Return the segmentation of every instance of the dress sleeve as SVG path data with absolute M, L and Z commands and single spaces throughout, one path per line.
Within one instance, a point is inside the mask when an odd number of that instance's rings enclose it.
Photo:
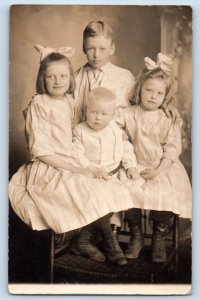
M 166 138 L 163 145 L 164 154 L 163 157 L 167 158 L 173 161 L 174 161 L 178 158 L 182 151 L 181 134 L 182 120 L 179 121 L 179 122 L 175 124 L 171 124 Z
M 69 103 L 71 111 L 71 120 L 72 130 L 80 121 L 80 114 L 79 116 L 77 101 L 75 101 L 75 100 L 72 96 L 68 98 Z
M 29 149 L 32 157 L 37 157 L 47 155 L 54 155 L 55 153 L 54 147 L 52 143 L 51 136 L 51 125 L 47 117 L 47 113 L 42 105 L 35 99 L 33 99 L 28 106 L 26 114 L 26 134 L 28 142 Z
M 124 109 L 125 108 L 117 108 L 114 113 L 114 120 L 120 128 L 124 128 L 126 124 L 125 120 Z
M 90 165 L 90 163 L 88 159 L 86 158 L 85 154 L 85 150 L 84 146 L 82 142 L 82 137 L 81 130 L 79 126 L 76 126 L 73 131 L 73 157 L 74 159 L 81 167 L 86 168 Z
M 135 155 L 133 146 L 129 141 L 125 140 L 124 142 L 123 140 L 123 151 L 122 160 L 122 164 L 125 169 L 128 169 L 132 167 L 136 167 L 137 164 L 136 157 Z
M 135 78 L 131 72 L 129 72 L 129 76 L 127 77 L 128 93 L 128 99 L 131 100 L 133 99 L 134 92 L 135 82 Z
M 83 66 L 75 72 L 75 81 L 76 85 L 75 90 L 73 94 L 73 98 L 75 99 L 76 105 L 76 115 L 77 123 L 83 122 L 84 118 L 85 101 L 87 86 L 86 87 L 87 83 L 85 76 L 85 66 Z

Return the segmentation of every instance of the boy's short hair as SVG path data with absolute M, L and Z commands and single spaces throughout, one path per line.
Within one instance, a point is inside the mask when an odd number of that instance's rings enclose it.
M 115 104 L 116 99 L 116 95 L 110 90 L 106 88 L 102 87 L 98 87 L 94 89 L 89 92 L 88 97 L 88 102 L 95 100 L 101 100 L 106 98 L 106 101 L 113 102 Z
M 112 29 L 109 24 L 106 23 L 100 20 L 98 21 L 93 21 L 88 24 L 85 28 L 83 32 L 83 50 L 85 54 L 85 42 L 88 37 L 93 37 L 102 35 L 105 37 L 109 39 L 111 39 L 111 43 L 114 44 L 114 34 Z
M 45 82 L 45 73 L 47 68 L 52 62 L 61 61 L 66 61 L 67 64 L 70 72 L 70 84 L 69 88 L 67 92 L 69 94 L 73 93 L 75 88 L 75 83 L 74 72 L 71 64 L 68 58 L 65 56 L 59 53 L 51 53 L 51 54 L 47 56 L 44 60 L 41 61 L 37 77 L 36 84 L 36 90 L 38 94 L 46 94 L 47 92 Z

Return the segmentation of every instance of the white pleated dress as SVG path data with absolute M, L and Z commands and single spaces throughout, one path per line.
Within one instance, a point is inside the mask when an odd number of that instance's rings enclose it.
M 11 179 L 9 186 L 9 195 L 12 208 L 21 219 L 32 228 L 36 230 L 42 230 L 50 228 L 57 233 L 67 232 L 84 226 L 111 212 L 119 212 L 133 207 L 132 201 L 127 187 L 115 178 L 108 181 L 90 178 L 80 174 L 75 174 L 69 171 L 54 168 L 40 161 L 37 157 L 45 155 L 59 155 L 71 161 L 72 135 L 73 99 L 69 96 L 62 100 L 53 99 L 45 95 L 36 95 L 30 103 L 27 110 L 26 121 L 26 132 L 32 157 L 32 162 L 22 165 L 17 172 Z
M 167 158 L 173 161 L 172 165 L 150 180 L 139 179 L 134 181 L 126 178 L 126 176 L 121 176 L 121 180 L 129 187 L 134 202 L 134 206 L 138 208 L 161 211 L 171 211 L 177 214 L 181 217 L 191 219 L 192 215 L 192 194 L 190 181 L 183 165 L 178 158 L 181 153 L 182 146 L 181 143 L 181 124 L 177 124 L 173 125 L 171 119 L 167 118 L 163 110 L 159 109 L 156 113 L 152 124 L 148 131 L 145 132 L 140 120 L 142 111 L 138 105 L 134 105 L 121 111 L 121 118 L 117 121 L 126 128 L 127 132 L 130 137 L 133 144 L 136 159 L 138 163 L 137 167 L 139 172 L 147 168 L 153 168 L 158 167 L 163 157 Z

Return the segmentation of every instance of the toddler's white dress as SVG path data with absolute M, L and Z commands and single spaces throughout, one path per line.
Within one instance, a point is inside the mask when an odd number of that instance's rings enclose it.
M 132 144 L 123 137 L 125 133 L 113 120 L 104 128 L 100 130 L 96 131 L 92 129 L 88 126 L 86 121 L 75 126 L 73 133 L 73 145 L 74 149 L 77 153 L 77 157 L 75 159 L 80 166 L 86 167 L 91 164 L 96 167 L 103 168 L 107 173 L 112 172 L 116 174 L 116 178 L 118 175 L 118 170 L 120 170 L 120 166 L 122 166 L 126 169 L 133 167 L 136 167 L 136 160 L 133 154 L 133 148 Z
M 137 167 L 139 172 L 145 169 L 159 166 L 160 162 L 163 157 L 167 158 L 173 161 L 171 166 L 150 180 L 138 179 L 140 180 L 129 180 L 124 176 L 120 177 L 122 181 L 126 183 L 130 190 L 134 201 L 134 207 L 161 211 L 171 211 L 184 218 L 191 218 L 192 214 L 192 196 L 191 185 L 188 176 L 184 167 L 178 158 L 181 153 L 182 148 L 181 141 L 181 123 L 173 125 L 171 119 L 167 118 L 163 110 L 159 109 L 157 111 L 151 127 L 148 131 L 145 131 L 140 121 L 141 113 L 141 108 L 137 105 L 127 108 L 122 111 L 121 118 L 118 122 L 125 127 L 130 138 L 133 144 L 134 150 L 138 164 Z
M 61 156 L 71 161 L 72 153 L 72 121 L 74 109 L 73 104 L 73 100 L 68 94 L 64 100 L 59 100 L 53 99 L 46 95 L 36 95 L 30 103 L 27 110 L 26 119 L 26 133 L 32 158 L 31 162 L 20 167 L 16 174 L 13 175 L 9 184 L 9 194 L 11 205 L 18 216 L 27 224 L 35 230 L 41 230 L 50 228 L 58 233 L 66 232 L 86 225 L 111 212 L 117 212 L 131 208 L 133 206 L 128 189 L 117 179 L 107 181 L 103 180 L 98 180 L 64 170 L 54 168 L 40 161 L 37 157 L 47 155 L 56 155 Z

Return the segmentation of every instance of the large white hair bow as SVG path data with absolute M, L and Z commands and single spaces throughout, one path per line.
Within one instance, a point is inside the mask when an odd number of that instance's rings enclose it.
M 42 45 L 36 44 L 38 45 L 34 45 L 35 49 L 40 52 L 41 56 L 40 57 L 40 62 L 44 60 L 47 56 L 53 53 L 57 53 L 61 54 L 66 57 L 68 58 L 72 56 L 73 55 L 75 51 L 74 48 L 70 47 L 63 47 L 56 49 L 48 47 L 40 46 Z
M 145 65 L 148 70 L 152 70 L 159 67 L 166 73 L 169 75 L 171 73 L 172 67 L 172 59 L 169 57 L 161 53 L 160 52 L 157 56 L 157 62 L 155 62 L 151 59 L 149 57 L 145 57 L 144 60 Z

